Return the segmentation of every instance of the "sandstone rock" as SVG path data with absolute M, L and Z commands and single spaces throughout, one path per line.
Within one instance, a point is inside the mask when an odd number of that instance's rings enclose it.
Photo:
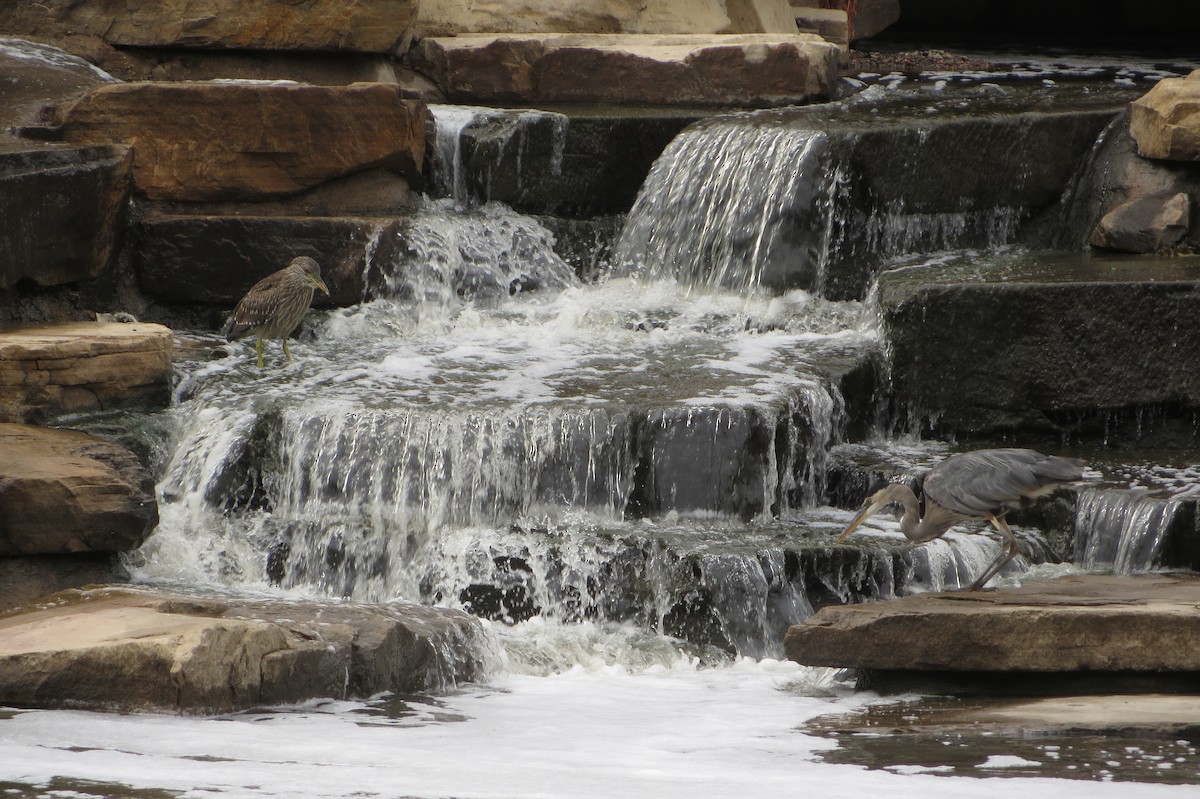
M 413 66 L 433 80 L 451 102 L 518 103 L 560 102 L 665 105 L 744 106 L 777 105 L 830 96 L 839 57 L 838 47 L 809 34 L 712 36 L 695 35 L 665 36 L 530 34 L 526 35 L 470 35 L 422 40 L 411 52 Z
M 790 628 L 785 639 L 786 656 L 802 664 L 891 671 L 1004 672 L 1200 672 L 1200 617 L 1193 611 L 1200 600 L 1200 578 L 1162 575 L 1134 577 L 1087 575 L 1025 585 L 1016 589 L 989 592 L 922 594 L 885 602 L 824 608 L 801 624 Z
M 234 0 L 168 0 L 164 2 L 131 4 L 122 0 L 17 0 L 0 5 L 0 31 L 27 36 L 95 35 L 112 44 L 131 47 L 165 47 L 286 50 L 341 50 L 384 53 L 402 50 L 416 10 L 416 0 L 300 0 L 269 0 L 248 5 Z
M 0 37 L 0 114 L 0 131 L 13 127 L 36 125 L 43 123 L 42 112 L 45 107 L 76 97 L 100 85 L 116 82 L 114 78 L 81 58 L 51 46 L 17 39 Z
M 440 691 L 458 682 L 480 678 L 489 651 L 479 621 L 461 612 L 417 606 L 223 599 L 148 590 L 103 588 L 63 592 L 36 608 L 0 617 L 0 702 L 24 705 L 215 712 L 322 697 L 364 697 L 383 691 Z
M 171 358 L 171 331 L 164 327 L 151 324 L 93 323 L 80 322 L 8 330 L 0 334 L 0 421 L 14 422 L 43 420 L 64 413 L 94 411 L 127 407 L 162 407 L 167 403 Z
M 132 156 L 127 147 L 102 145 L 69 147 L 31 143 L 0 144 L 0 217 L 6 221 L 0 228 L 0 289 L 7 290 L 25 280 L 44 288 L 98 278 L 110 268 L 116 246 L 123 232 L 130 187 Z
M 1190 223 L 1190 201 L 1187 194 L 1180 193 L 1167 197 L 1145 197 L 1130 201 L 1110 211 L 1100 221 L 1090 237 L 1090 244 L 1096 247 L 1134 253 L 1149 253 L 1171 248 L 1180 242 L 1187 233 Z
M 296 255 L 310 255 L 319 262 L 331 296 L 317 295 L 314 305 L 347 306 L 362 301 L 368 255 L 385 257 L 396 222 L 389 218 L 218 216 L 167 215 L 147 217 L 138 225 L 141 244 L 134 258 L 141 286 L 148 295 L 163 302 L 211 304 L 231 309 L 249 287 L 261 278 L 285 266 Z
M 0 422 L 0 556 L 129 551 L 141 545 L 158 522 L 151 477 L 131 452 L 120 446 L 78 431 L 43 428 Z
M 795 28 L 783 0 L 552 0 L 545 2 L 471 3 L 464 0 L 422 0 L 414 28 L 416 39 L 477 33 L 626 33 L 642 34 L 795 33 Z
M 1140 155 L 1150 158 L 1184 161 L 1200 161 L 1200 69 L 1183 78 L 1170 78 L 1161 80 L 1145 95 L 1131 103 L 1129 109 L 1129 127 Z
M 186 201 L 268 198 L 296 193 L 331 179 L 374 168 L 385 168 L 406 176 L 419 175 L 424 154 L 425 128 L 424 103 L 406 98 L 396 85 L 363 83 L 342 87 L 322 87 L 290 83 L 212 82 L 208 83 L 138 83 L 102 87 L 57 111 L 64 139 L 71 142 L 130 144 L 134 150 L 133 177 L 136 190 L 152 199 Z

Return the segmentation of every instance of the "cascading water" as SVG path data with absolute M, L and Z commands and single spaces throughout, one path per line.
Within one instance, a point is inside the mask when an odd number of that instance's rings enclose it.
M 1144 492 L 1106 489 L 1090 489 L 1079 494 L 1076 503 L 1074 558 L 1079 565 L 1088 570 L 1110 569 L 1117 574 L 1136 574 L 1151 570 L 1159 565 L 1158 560 L 1172 525 L 1183 506 L 1180 499 L 1153 497 Z

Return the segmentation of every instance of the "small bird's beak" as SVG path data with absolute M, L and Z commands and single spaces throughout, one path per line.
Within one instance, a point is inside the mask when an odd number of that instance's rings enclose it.
M 834 543 L 839 543 L 853 533 L 858 526 L 870 516 L 887 506 L 888 503 L 878 502 L 873 502 L 871 499 L 867 499 L 862 510 L 856 516 L 845 530 Z
M 321 278 L 310 275 L 310 279 L 315 289 L 319 289 L 328 296 L 330 293 L 328 288 Z

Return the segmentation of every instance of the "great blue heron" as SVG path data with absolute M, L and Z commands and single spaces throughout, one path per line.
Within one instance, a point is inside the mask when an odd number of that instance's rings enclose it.
M 937 464 L 924 478 L 925 515 L 921 517 L 917 498 L 911 489 L 901 483 L 891 483 L 873 488 L 864 503 L 864 507 L 836 541 L 841 542 L 867 518 L 890 504 L 899 503 L 905 508 L 900 523 L 901 531 L 912 543 L 924 543 L 940 537 L 954 525 L 967 519 L 987 519 L 1005 539 L 1000 553 L 967 590 L 978 590 L 1020 553 L 1019 544 L 1003 518 L 1009 510 L 1031 504 L 1037 497 L 1050 493 L 1058 487 L 1082 478 L 1084 463 L 1077 459 L 1046 455 L 1029 449 L 989 449 L 956 454 Z
M 295 258 L 284 268 L 267 276 L 256 283 L 237 304 L 224 330 L 227 340 L 231 341 L 256 334 L 257 363 L 261 369 L 264 365 L 264 339 L 277 338 L 282 340 L 284 355 L 290 360 L 287 338 L 296 329 L 310 305 L 315 289 L 319 289 L 328 295 L 329 291 L 321 277 L 319 265 L 312 257 L 300 256 Z

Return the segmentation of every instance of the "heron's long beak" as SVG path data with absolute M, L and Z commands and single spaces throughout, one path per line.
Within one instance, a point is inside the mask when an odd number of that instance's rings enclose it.
M 870 516 L 887 506 L 888 503 L 874 502 L 868 499 L 865 504 L 865 507 L 859 512 L 839 538 L 835 540 L 835 544 L 841 542 L 856 530 L 855 529 Z
M 315 289 L 319 289 L 328 296 L 330 293 L 328 288 L 321 278 L 309 275 L 309 278 Z

